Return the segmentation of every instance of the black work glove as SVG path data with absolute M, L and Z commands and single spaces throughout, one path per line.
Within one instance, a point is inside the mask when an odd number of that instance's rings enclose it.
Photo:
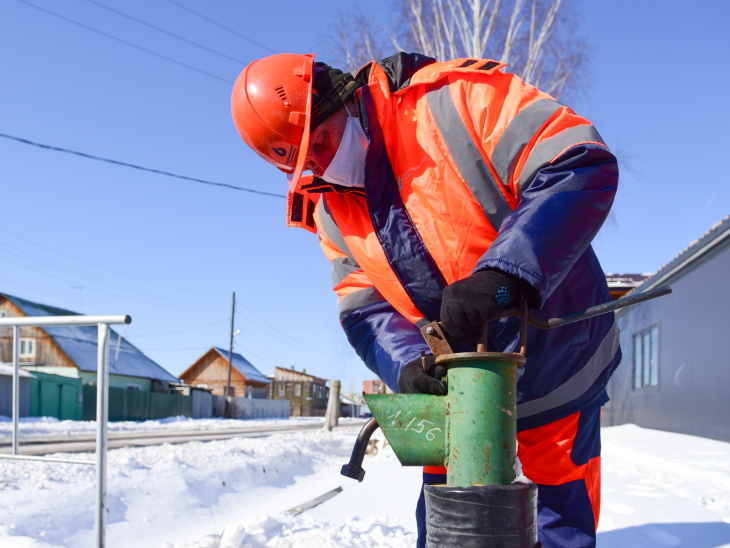
M 441 307 L 441 321 L 448 334 L 461 341 L 469 341 L 482 335 L 486 322 L 499 318 L 504 309 L 519 303 L 520 295 L 532 288 L 522 280 L 498 270 L 487 270 L 475 273 L 470 276 L 448 286 L 444 289 Z
M 447 388 L 439 379 L 446 376 L 446 369 L 442 366 L 436 365 L 434 356 L 429 354 L 425 356 L 427 370 L 424 370 L 422 359 L 419 358 L 408 363 L 402 368 L 397 384 L 400 393 L 405 394 L 423 394 L 440 395 L 445 396 L 447 393 Z

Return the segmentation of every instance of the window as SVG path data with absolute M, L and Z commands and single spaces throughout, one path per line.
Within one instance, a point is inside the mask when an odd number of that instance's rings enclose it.
M 658 325 L 633 335 L 633 389 L 638 389 L 649 386 L 658 386 Z
M 7 317 L 7 311 L 3 310 L 1 311 L 0 312 L 0 318 L 4 318 Z
M 285 385 L 283 382 L 279 382 L 278 385 L 278 396 L 280 397 L 284 397 L 285 395 Z
M 296 383 L 294 387 L 294 397 L 301 397 L 301 393 L 302 389 L 301 383 Z
M 19 353 L 19 357 L 30 358 L 34 358 L 36 353 L 35 343 L 35 339 L 21 338 L 19 341 L 20 350 Z
M 128 389 L 135 390 L 141 390 L 141 386 L 137 384 L 127 384 L 126 388 Z

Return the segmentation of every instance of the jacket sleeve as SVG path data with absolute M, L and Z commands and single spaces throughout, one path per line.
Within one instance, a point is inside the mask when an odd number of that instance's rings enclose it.
M 420 331 L 384 299 L 354 259 L 326 206 L 324 198 L 318 206 L 315 219 L 320 230 L 319 236 L 322 249 L 332 264 L 332 278 L 333 290 L 338 296 L 338 307 L 340 322 L 352 347 L 370 370 L 383 380 L 390 389 L 397 393 L 397 382 L 403 365 L 419 357 L 421 350 L 429 351 Z
M 496 268 L 525 280 L 537 291 L 537 301 L 532 305 L 539 308 L 561 282 L 569 270 L 587 248 L 607 217 L 617 189 L 618 169 L 616 160 L 592 125 L 556 101 L 543 99 L 530 105 L 513 118 L 491 155 L 493 167 L 507 189 L 518 201 L 518 205 L 504 220 L 492 245 L 476 264 L 474 271 Z

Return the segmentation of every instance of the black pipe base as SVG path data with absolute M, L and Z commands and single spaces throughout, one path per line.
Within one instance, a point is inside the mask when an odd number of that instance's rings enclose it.
M 448 547 L 471 548 L 535 548 L 539 546 L 537 532 L 537 484 L 516 483 L 511 485 L 477 486 L 462 488 L 439 485 L 424 485 L 426 512 L 427 548 L 444 548 Z

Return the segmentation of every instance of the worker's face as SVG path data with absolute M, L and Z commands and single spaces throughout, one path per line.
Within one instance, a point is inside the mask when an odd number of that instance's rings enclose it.
M 318 177 L 322 176 L 332 161 L 340 145 L 347 122 L 348 116 L 347 112 L 345 108 L 341 108 L 332 115 L 311 132 L 310 137 L 310 145 L 304 168 Z M 351 111 L 353 108 L 348 105 Z

